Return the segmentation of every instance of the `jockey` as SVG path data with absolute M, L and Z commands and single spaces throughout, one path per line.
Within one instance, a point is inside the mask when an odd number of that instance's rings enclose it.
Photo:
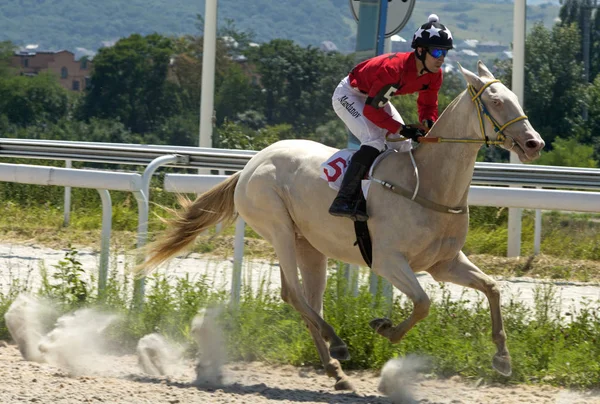
M 443 81 L 441 67 L 448 50 L 453 48 L 451 31 L 440 23 L 437 15 L 433 14 L 414 34 L 411 46 L 414 52 L 384 54 L 361 62 L 339 83 L 332 97 L 333 108 L 352 133 L 361 141 L 361 147 L 353 156 L 344 176 L 339 192 L 329 209 L 329 213 L 335 216 L 349 217 L 357 221 L 367 221 L 368 214 L 357 207 L 361 189 L 361 181 L 365 176 L 376 157 L 385 147 L 386 136 L 398 137 L 402 140 L 396 148 L 402 151 L 409 151 L 412 147 L 409 139 L 416 140 L 433 125 L 438 116 L 438 92 Z M 406 126 L 397 110 L 389 101 L 393 95 L 419 93 L 417 101 L 420 124 Z

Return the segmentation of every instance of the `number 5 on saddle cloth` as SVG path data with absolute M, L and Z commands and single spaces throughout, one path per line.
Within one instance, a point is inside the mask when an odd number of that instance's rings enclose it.
M 345 171 L 349 164 L 351 158 L 356 150 L 342 149 L 331 156 L 328 160 L 321 164 L 320 177 L 327 181 L 330 187 L 335 190 L 339 191 Z M 371 268 L 372 262 L 372 244 L 367 222 L 354 221 L 354 226 L 357 239 L 354 245 L 358 245 L 361 254 L 367 265 Z M 362 193 L 359 202 L 359 207 L 366 210 L 366 200 L 371 182 L 370 178 L 374 167 L 389 153 L 397 152 L 392 149 L 388 149 L 377 157 L 370 169 L 367 178 L 362 180 Z

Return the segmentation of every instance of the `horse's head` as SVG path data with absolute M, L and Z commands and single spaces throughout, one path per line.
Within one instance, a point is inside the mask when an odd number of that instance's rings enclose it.
M 525 115 L 516 95 L 499 81 L 494 78 L 492 74 L 480 60 L 478 66 L 479 76 L 461 66 L 460 69 L 468 84 L 468 91 L 478 111 L 477 127 L 475 130 L 492 143 L 497 144 L 508 150 L 516 153 L 522 162 L 530 162 L 539 157 L 540 152 L 545 144 L 539 134 L 533 127 Z

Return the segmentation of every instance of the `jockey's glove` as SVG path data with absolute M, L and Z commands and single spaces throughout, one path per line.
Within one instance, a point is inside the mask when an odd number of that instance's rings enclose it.
M 400 128 L 399 134 L 404 137 L 418 142 L 418 138 L 422 137 L 425 135 L 422 130 L 417 127 L 409 125 L 402 125 L 401 130 Z

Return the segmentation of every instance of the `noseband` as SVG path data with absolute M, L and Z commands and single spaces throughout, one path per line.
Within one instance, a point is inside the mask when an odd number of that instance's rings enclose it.
M 418 138 L 418 143 L 483 143 L 487 146 L 492 145 L 502 146 L 507 137 L 512 141 L 512 145 L 509 150 L 513 148 L 516 143 L 512 137 L 508 136 L 503 133 L 506 128 L 512 124 L 529 118 L 523 115 L 513 119 L 501 125 L 491 116 L 481 99 L 483 93 L 490 85 L 501 81 L 496 79 L 485 83 L 478 92 L 472 85 L 468 85 L 468 90 L 472 100 L 476 104 L 482 139 L 458 139 L 439 137 L 431 137 L 427 136 Z M 489 120 L 497 135 L 495 140 L 490 140 L 485 131 L 485 126 L 483 116 Z M 405 139 L 386 139 L 389 141 L 396 141 Z

